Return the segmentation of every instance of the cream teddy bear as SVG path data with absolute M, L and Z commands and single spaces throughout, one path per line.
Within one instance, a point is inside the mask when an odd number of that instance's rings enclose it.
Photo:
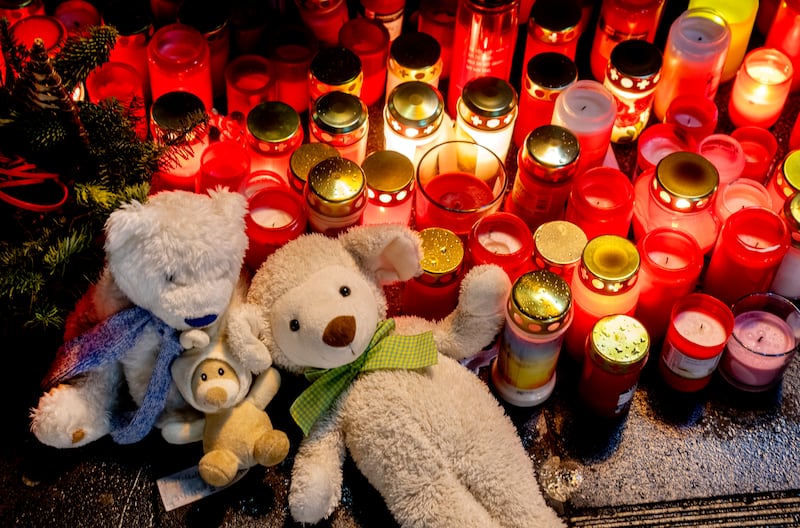
M 207 345 L 217 323 L 230 306 L 236 288 L 247 288 L 241 273 L 247 243 L 245 231 L 246 200 L 242 195 L 220 189 L 206 195 L 179 191 L 166 191 L 150 196 L 144 204 L 134 201 L 111 212 L 105 226 L 106 266 L 98 282 L 86 292 L 68 321 L 63 344 L 44 383 L 46 389 L 32 413 L 31 431 L 42 443 L 61 448 L 82 446 L 110 433 L 118 443 L 133 443 L 144 437 L 155 425 L 169 442 L 185 439 L 184 429 L 203 417 L 189 407 L 170 381 L 169 364 L 184 348 Z M 133 415 L 120 413 L 118 391 L 124 385 L 137 406 Z
M 275 251 L 255 274 L 244 307 L 231 313 L 230 332 L 241 334 L 256 326 L 277 367 L 304 375 L 313 382 L 292 405 L 290 412 L 306 434 L 294 459 L 288 503 L 294 520 L 312 524 L 328 517 L 342 500 L 342 469 L 346 452 L 383 498 L 399 525 L 431 528 L 552 527 L 564 525 L 543 499 L 531 464 L 514 426 L 485 384 L 457 361 L 473 355 L 492 342 L 504 322 L 503 308 L 511 284 L 499 266 L 474 267 L 463 280 L 457 309 L 438 323 L 407 315 L 386 320 L 387 304 L 382 283 L 409 279 L 421 273 L 421 249 L 418 234 L 405 226 L 387 225 L 355 227 L 334 239 L 317 234 L 306 234 Z

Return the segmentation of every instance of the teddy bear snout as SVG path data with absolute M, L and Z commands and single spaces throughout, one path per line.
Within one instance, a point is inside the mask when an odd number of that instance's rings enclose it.
M 333 347 L 343 347 L 349 345 L 355 337 L 356 331 L 356 319 L 352 316 L 337 316 L 328 323 L 322 336 L 323 343 Z
M 204 316 L 196 318 L 186 318 L 185 321 L 188 326 L 195 328 L 200 328 L 205 327 L 213 323 L 217 318 L 217 314 L 209 314 Z
M 224 388 L 219 386 L 209 388 L 205 395 L 206 403 L 212 406 L 216 407 L 220 407 L 226 403 L 228 399 L 228 393 Z

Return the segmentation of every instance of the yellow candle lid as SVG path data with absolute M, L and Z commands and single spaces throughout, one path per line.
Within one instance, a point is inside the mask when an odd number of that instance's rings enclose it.
M 622 236 L 606 234 L 608 235 L 600 235 L 589 240 L 584 249 L 579 270 L 579 275 L 584 284 L 594 291 L 602 291 L 608 294 L 618 294 L 629 290 L 635 285 L 640 264 L 640 256 L 636 247 L 632 242 Z
M 447 283 L 455 279 L 459 274 L 463 263 L 465 251 L 461 239 L 453 232 L 445 228 L 431 227 L 419 232 L 423 255 L 421 261 L 423 273 L 420 279 L 426 282 Z
M 552 272 L 545 270 L 536 270 L 522 275 L 515 281 L 507 305 L 507 312 L 516 325 L 527 333 L 540 334 L 555 333 L 571 321 L 571 313 L 572 299 L 570 287 L 563 278 Z
M 616 314 L 601 318 L 595 324 L 590 335 L 589 344 L 589 353 L 594 360 L 599 360 L 606 369 L 619 373 L 626 372 L 646 358 L 650 345 L 650 337 L 643 324 L 633 317 L 621 314 Z
M 700 154 L 685 151 L 671 153 L 664 157 L 657 165 L 652 184 L 653 190 L 661 203 L 671 210 L 683 212 L 694 212 L 705 208 L 710 204 L 711 200 L 719 185 L 719 175 L 717 169 L 710 161 Z

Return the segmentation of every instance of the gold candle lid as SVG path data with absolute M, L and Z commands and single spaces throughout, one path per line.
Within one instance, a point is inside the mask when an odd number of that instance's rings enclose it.
M 516 92 L 507 80 L 490 76 L 480 76 L 467 81 L 463 88 L 458 104 L 458 114 L 468 125 L 481 130 L 497 130 L 513 124 L 518 110 L 518 98 Z
M 444 117 L 444 102 L 441 93 L 431 85 L 421 81 L 407 81 L 399 84 L 390 92 L 385 109 L 385 117 L 390 127 L 396 132 L 404 137 L 415 138 L 430 136 L 437 130 Z
M 533 233 L 536 264 L 540 267 L 566 267 L 572 265 L 577 265 L 581 258 L 588 240 L 586 235 L 582 229 L 574 223 L 563 220 L 556 220 L 543 223 Z
M 246 125 L 251 145 L 257 150 L 264 153 L 281 153 L 295 146 L 302 141 L 300 116 L 292 106 L 280 101 L 269 101 L 260 103 L 254 107 L 248 112 Z
M 417 32 L 403 32 L 391 42 L 388 61 L 388 68 L 404 80 L 411 80 L 429 82 L 440 76 L 442 67 L 441 46 L 435 38 L 427 33 L 415 31 Z
M 519 155 L 521 168 L 527 172 L 543 180 L 553 182 L 563 181 L 572 176 L 577 168 L 580 154 L 580 147 L 578 138 L 567 128 L 556 125 L 542 125 L 531 131 L 525 139 L 525 144 Z
M 589 355 L 595 362 L 600 364 L 604 369 L 614 373 L 623 374 L 637 368 L 647 357 L 650 345 L 650 337 L 644 326 L 635 318 L 621 314 L 616 314 L 603 317 L 596 322 L 590 335 L 589 344 Z
M 613 87 L 626 92 L 645 94 L 653 91 L 659 81 L 663 58 L 658 46 L 645 40 L 632 39 L 623 41 L 614 46 L 610 54 L 606 72 L 606 78 Z
M 794 150 L 787 155 L 781 165 L 780 170 L 776 171 L 775 177 L 778 189 L 783 192 L 787 200 L 791 195 L 800 191 L 800 150 Z
M 669 209 L 681 212 L 692 212 L 701 210 L 708 207 L 719 183 L 719 174 L 714 165 L 702 155 L 691 152 L 682 151 L 668 154 L 657 165 L 652 184 L 653 191 L 658 200 Z
M 791 241 L 793 246 L 800 247 L 800 193 L 795 193 L 792 197 L 784 202 L 783 211 L 783 215 L 791 234 Z
M 172 91 L 163 94 L 155 99 L 151 108 L 151 115 L 157 142 L 168 136 L 182 131 L 194 122 L 193 115 L 207 115 L 204 104 L 198 96 L 192 93 L 183 91 Z M 196 127 L 188 139 L 194 139 L 206 134 L 206 127 Z
M 354 95 L 338 91 L 334 91 L 323 94 L 313 104 L 313 110 L 310 122 L 311 132 L 322 142 L 335 146 L 346 146 L 356 142 L 367 134 L 368 120 L 368 110 L 363 100 Z
M 516 325 L 527 333 L 538 334 L 550 334 L 560 330 L 571 321 L 571 313 L 572 299 L 570 287 L 564 279 L 557 274 L 544 270 L 536 270 L 522 275 L 514 282 L 507 304 L 507 312 Z
M 531 9 L 528 30 L 537 40 L 550 44 L 558 44 L 570 42 L 579 37 L 580 33 L 581 10 L 569 8 L 560 0 L 536 0 Z
M 461 239 L 453 232 L 444 228 L 433 227 L 424 229 L 419 232 L 423 256 L 420 262 L 423 272 L 418 279 L 424 282 L 442 284 L 450 283 L 458 278 L 463 265 L 465 250 Z
M 590 290 L 611 294 L 619 294 L 629 290 L 636 284 L 640 262 L 640 256 L 635 245 L 627 239 L 617 235 L 606 234 L 597 236 L 588 241 L 584 249 L 579 270 L 579 277 Z
M 337 87 L 346 91 L 355 92 L 356 84 L 359 89 L 362 83 L 358 81 L 363 77 L 361 60 L 355 52 L 343 46 L 334 46 L 321 49 L 316 53 L 309 66 L 309 76 L 313 87 L 318 92 L 326 92 L 329 87 Z
M 365 174 L 370 199 L 375 199 L 382 203 L 390 203 L 393 199 L 399 201 L 411 196 L 411 192 L 414 182 L 414 165 L 404 154 L 389 150 L 379 150 L 368 155 L 362 164 L 362 168 Z M 389 194 L 387 198 L 382 197 Z
M 289 161 L 289 166 L 292 177 L 292 184 L 294 188 L 301 191 L 305 185 L 308 175 L 312 168 L 322 160 L 333 157 L 341 157 L 339 151 L 334 147 L 325 143 L 315 143 L 302 143 L 291 155 Z
M 555 52 L 544 52 L 531 57 L 525 67 L 525 73 L 523 81 L 523 87 L 527 94 L 535 99 L 545 101 L 553 101 L 564 90 L 578 80 L 578 69 L 576 63 L 564 54 Z
M 306 199 L 310 207 L 324 215 L 332 217 L 338 217 L 347 216 L 366 206 L 365 178 L 363 170 L 358 164 L 346 158 L 332 157 L 319 162 L 309 171 Z

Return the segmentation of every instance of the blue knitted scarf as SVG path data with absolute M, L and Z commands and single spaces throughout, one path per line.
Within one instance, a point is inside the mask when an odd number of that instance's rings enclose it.
M 134 307 L 116 313 L 79 336 L 65 343 L 59 348 L 55 360 L 43 382 L 43 386 L 47 388 L 121 359 L 134 347 L 147 326 L 154 324 L 161 339 L 161 347 L 143 401 L 136 411 L 125 416 L 118 416 L 113 418 L 111 435 L 114 441 L 120 444 L 130 444 L 141 440 L 149 433 L 159 415 L 163 411 L 171 381 L 170 364 L 182 351 L 177 331 L 143 308 Z

